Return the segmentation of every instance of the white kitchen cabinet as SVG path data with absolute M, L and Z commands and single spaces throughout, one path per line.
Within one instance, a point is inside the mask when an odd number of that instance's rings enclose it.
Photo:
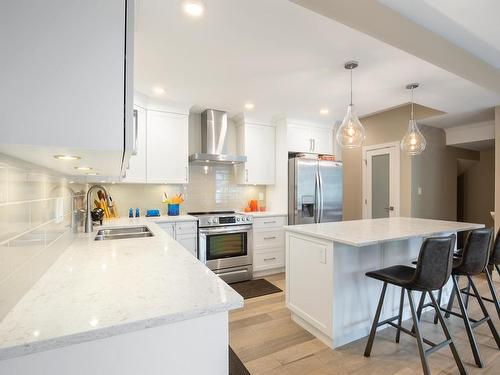
M 126 171 L 126 174 L 122 181 L 128 183 L 147 183 L 147 116 L 146 109 L 138 106 L 134 106 L 134 128 L 135 140 L 133 149 L 134 151 L 130 158 L 129 165 Z
M 187 250 L 195 257 L 197 257 L 197 247 L 198 243 L 197 230 L 197 221 L 166 222 L 160 222 L 162 221 L 156 223 L 159 227 L 182 245 Z
M 0 152 L 55 170 L 64 174 L 85 176 L 85 172 L 77 170 L 75 166 L 91 166 L 101 176 L 120 176 L 127 164 L 132 142 L 133 78 L 133 24 L 134 2 L 123 0 L 53 1 L 36 1 L 20 0 L 2 2 L 0 34 L 12 38 L 10 43 L 3 44 L 0 80 L 2 87 L 0 91 L 0 111 L 2 118 L 0 129 Z M 74 162 L 62 162 L 52 157 L 57 154 L 68 154 L 81 156 L 81 160 Z
M 333 154 L 333 132 L 332 128 L 298 124 L 288 124 L 287 132 L 288 152 L 301 152 L 323 154 Z
M 283 227 L 286 223 L 286 216 L 270 216 L 268 217 L 254 217 L 253 222 L 253 266 L 254 276 L 259 277 L 275 273 L 282 272 L 285 265 L 285 236 Z
M 238 153 L 247 156 L 247 162 L 237 166 L 238 183 L 243 184 L 270 185 L 275 184 L 275 153 L 276 131 L 274 126 L 244 122 L 240 122 L 237 126 L 238 146 Z
M 183 184 L 188 182 L 188 114 L 174 113 L 152 110 L 147 110 L 147 183 L 156 183 Z

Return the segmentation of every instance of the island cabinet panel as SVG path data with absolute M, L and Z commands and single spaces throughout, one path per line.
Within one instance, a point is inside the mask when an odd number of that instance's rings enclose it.
M 306 321 L 312 327 L 328 337 L 332 336 L 333 266 L 333 247 L 331 242 L 303 237 L 299 235 L 287 233 L 287 247 L 286 260 L 287 268 L 286 277 L 287 305 L 289 309 L 301 319 Z

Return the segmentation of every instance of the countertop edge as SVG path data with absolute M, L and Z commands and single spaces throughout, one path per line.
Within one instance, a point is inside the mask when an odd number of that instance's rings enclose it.
M 175 323 L 196 318 L 237 309 L 243 307 L 244 301 L 242 296 L 237 302 L 224 304 L 206 309 L 189 311 L 188 313 L 180 313 L 161 316 L 119 324 L 112 326 L 49 339 L 26 344 L 18 345 L 0 349 L 0 361 L 21 357 L 37 353 L 61 348 L 82 343 L 109 338 L 115 336 Z
M 323 239 L 351 246 L 357 247 L 361 247 L 373 245 L 385 242 L 389 242 L 393 241 L 404 240 L 416 237 L 426 237 L 439 234 L 445 231 L 437 231 L 425 232 L 418 235 L 401 236 L 388 239 L 374 240 L 372 241 L 354 242 L 349 241 L 340 239 L 331 235 L 324 234 L 320 233 L 316 233 L 292 226 L 285 226 L 284 228 L 285 232 L 292 232 Z M 483 224 L 472 224 L 468 226 L 460 229 L 460 231 L 465 231 L 483 228 L 486 226 Z

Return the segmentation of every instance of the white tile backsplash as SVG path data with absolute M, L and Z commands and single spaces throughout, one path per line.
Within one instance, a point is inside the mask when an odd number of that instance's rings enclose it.
M 70 236 L 71 204 L 71 191 L 64 178 L 60 176 L 55 172 L 0 154 L 0 320 L 17 302 L 24 294 L 39 278 L 48 267 L 54 262 L 64 249 Z M 58 204 L 63 215 L 60 222 L 56 222 L 56 208 Z M 80 190 L 83 186 L 72 186 L 71 188 Z M 67 234 L 65 241 L 60 240 Z
M 128 216 L 128 208 L 139 208 L 142 215 L 149 209 L 161 209 L 163 214 L 167 210 L 162 203 L 164 191 L 171 197 L 182 192 L 186 201 L 181 206 L 181 212 L 220 210 L 243 210 L 250 199 L 258 199 L 261 192 L 265 198 L 266 186 L 237 185 L 233 165 L 212 165 L 205 171 L 204 166 L 190 165 L 189 170 L 189 184 L 185 185 L 151 184 L 114 184 L 106 186 L 118 208 L 120 216 Z M 260 201 L 260 205 L 265 205 L 265 201 Z

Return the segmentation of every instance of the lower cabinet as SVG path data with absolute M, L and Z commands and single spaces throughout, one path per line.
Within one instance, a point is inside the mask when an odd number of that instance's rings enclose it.
M 156 224 L 164 231 L 171 236 L 190 252 L 193 256 L 197 257 L 197 221 L 191 221 L 187 222 L 183 221 L 181 222 L 157 222 Z
M 285 241 L 283 225 L 285 225 L 285 216 L 270 216 L 268 217 L 254 217 L 253 232 L 253 269 L 254 273 L 257 277 L 270 274 L 282 272 L 285 265 Z

